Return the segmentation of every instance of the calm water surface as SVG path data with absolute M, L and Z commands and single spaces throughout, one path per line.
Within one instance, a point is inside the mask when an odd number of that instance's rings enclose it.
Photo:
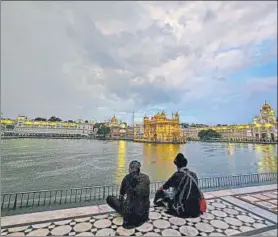
M 141 161 L 142 165 L 142 170 L 149 175 L 152 181 L 165 180 L 176 170 L 173 164 L 173 159 L 178 152 L 182 152 L 188 157 L 189 167 L 201 177 L 206 177 L 263 172 L 277 172 L 277 145 L 230 144 L 224 143 L 212 143 L 190 142 L 184 145 L 169 145 L 147 144 L 118 141 L 108 142 L 104 141 L 82 140 L 54 140 L 32 139 L 17 139 L 13 140 L 1 140 L 1 178 L 2 192 L 13 192 L 61 188 L 77 187 L 119 183 L 126 173 L 129 162 L 135 159 Z

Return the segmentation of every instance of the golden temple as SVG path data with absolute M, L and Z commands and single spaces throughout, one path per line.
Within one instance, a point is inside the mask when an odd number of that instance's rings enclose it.
M 144 116 L 143 135 L 143 139 L 139 139 L 144 142 L 165 143 L 185 143 L 186 141 L 185 137 L 182 133 L 180 126 L 180 123 L 179 114 L 177 111 L 174 115 L 172 112 L 172 116 L 171 118 L 167 118 L 166 114 L 163 110 L 161 113 L 159 112 L 150 118 L 146 116 Z

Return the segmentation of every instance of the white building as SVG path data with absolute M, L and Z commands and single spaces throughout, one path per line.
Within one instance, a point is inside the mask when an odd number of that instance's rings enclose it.
M 72 136 L 87 136 L 96 134 L 97 130 L 94 127 L 94 123 L 90 123 L 86 121 L 86 123 L 82 121 L 76 122 L 63 122 L 41 121 L 29 120 L 24 116 L 19 116 L 17 120 L 14 120 L 13 129 L 5 129 L 5 132 L 10 134 L 25 135 L 50 135 L 57 136 L 61 135 Z
M 144 134 L 144 125 L 142 124 L 135 124 L 134 127 L 134 136 L 137 138 L 143 138 Z

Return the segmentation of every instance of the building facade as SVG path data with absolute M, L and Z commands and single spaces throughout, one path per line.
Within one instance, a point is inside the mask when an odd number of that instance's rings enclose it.
M 167 118 L 166 114 L 163 110 L 160 114 L 159 112 L 149 119 L 149 117 L 145 116 L 144 119 L 144 132 L 143 139 L 146 141 L 162 143 L 184 143 L 186 142 L 185 137 L 181 132 L 179 116 L 178 112 L 174 114 L 173 113 L 171 118 Z
M 134 129 L 134 138 L 137 139 L 143 139 L 144 137 L 144 125 L 142 124 L 135 124 Z
M 1 119 L 1 130 L 3 135 L 7 134 L 12 135 L 24 136 L 33 135 L 46 135 L 61 136 L 59 135 L 66 136 L 87 136 L 95 134 L 97 132 L 94 127 L 94 123 L 89 123 L 83 121 L 75 122 L 43 121 L 39 121 L 31 120 L 24 116 L 18 116 L 17 120 L 5 119 Z
M 277 141 L 277 121 L 276 116 L 274 111 L 268 103 L 264 103 L 261 108 L 259 115 L 254 117 L 253 122 L 246 124 L 231 125 L 219 126 L 214 126 L 199 128 L 193 128 L 191 127 L 182 129 L 184 135 L 189 138 L 194 139 L 199 139 L 198 134 L 201 130 L 205 130 L 210 129 L 217 131 L 222 137 L 224 139 L 235 141 Z
M 119 122 L 115 115 L 111 118 L 112 119 L 104 124 L 109 127 L 110 127 L 110 137 L 111 139 L 120 140 L 133 140 L 134 136 L 134 131 L 133 127 L 129 126 L 124 122 Z

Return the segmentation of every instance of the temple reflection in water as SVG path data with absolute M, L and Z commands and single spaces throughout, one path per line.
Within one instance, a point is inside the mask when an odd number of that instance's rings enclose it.
M 259 145 L 258 144 L 254 145 L 254 147 L 255 150 L 258 158 L 259 159 L 258 164 L 259 169 L 258 171 L 259 173 L 268 172 L 277 172 L 277 145 Z
M 220 160 L 230 157 L 227 161 L 228 168 L 226 167 L 231 174 L 250 173 L 277 172 L 277 145 L 246 144 L 227 143 L 221 148 L 223 152 L 219 153 L 219 148 L 215 147 L 215 152 L 213 149 L 208 153 L 206 153 L 197 147 L 196 149 L 188 144 L 184 145 L 174 144 L 133 143 L 122 140 L 117 141 L 117 152 L 116 167 L 114 175 L 114 183 L 120 184 L 122 180 L 128 171 L 128 164 L 130 161 L 135 159 L 141 162 L 142 166 L 142 172 L 143 172 L 149 175 L 152 181 L 163 181 L 170 177 L 176 169 L 175 165 L 173 163 L 174 157 L 180 152 L 181 152 L 188 156 L 190 168 L 193 168 L 200 172 L 199 176 L 206 176 L 206 167 L 209 166 L 213 169 L 213 165 L 209 163 L 220 162 Z M 241 165 L 248 167 L 246 163 L 249 160 L 253 153 L 254 153 L 256 157 L 252 166 L 258 170 L 242 170 Z M 203 163 L 203 159 L 207 158 L 211 153 L 215 153 L 215 160 L 205 164 Z
M 182 145 L 176 144 L 143 144 L 143 171 L 148 174 L 153 181 L 159 181 L 164 180 L 168 177 L 170 177 L 175 170 L 176 168 L 173 163 L 173 161 L 175 157 L 180 151 L 180 146 Z
M 115 179 L 116 184 L 120 184 L 122 180 L 127 173 L 126 164 L 126 141 L 122 140 L 121 139 L 118 143 L 118 153 L 116 170 Z
M 227 154 L 230 156 L 234 156 L 235 150 L 235 143 L 228 143 L 227 148 Z
M 258 161 L 257 163 L 258 167 L 258 171 L 259 173 L 270 172 L 277 172 L 277 145 L 273 145 L 271 144 L 267 145 L 257 144 L 242 144 L 228 143 L 226 147 L 226 153 L 231 157 L 235 157 L 237 151 L 241 151 L 241 150 L 250 152 L 255 151 Z M 243 148 L 247 148 L 247 150 L 245 149 Z

